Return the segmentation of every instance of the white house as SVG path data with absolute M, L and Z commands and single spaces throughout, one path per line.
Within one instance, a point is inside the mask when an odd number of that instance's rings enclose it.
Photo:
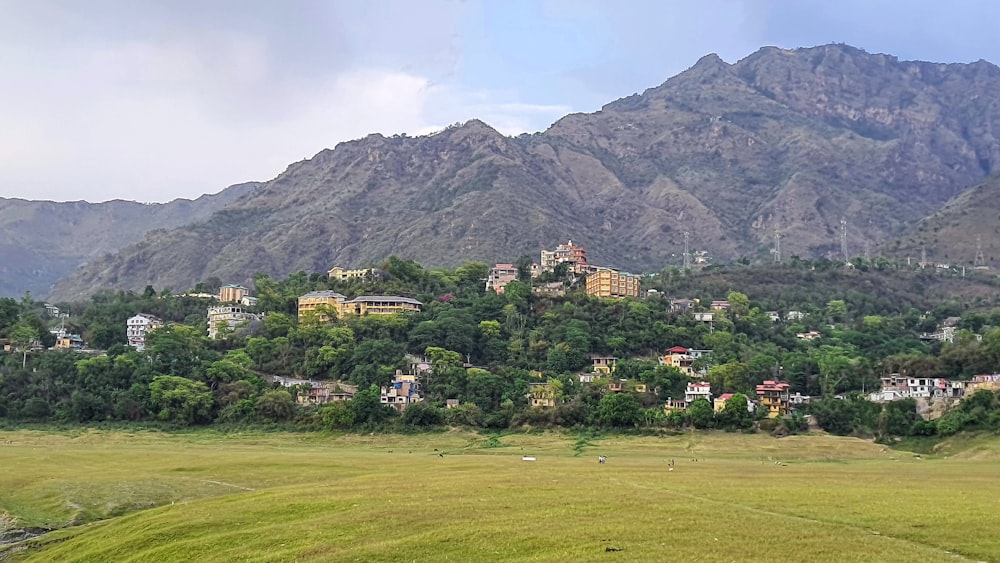
M 127 332 L 128 344 L 140 351 L 144 350 L 147 334 L 151 331 L 163 326 L 163 321 L 154 315 L 140 313 L 127 319 Z

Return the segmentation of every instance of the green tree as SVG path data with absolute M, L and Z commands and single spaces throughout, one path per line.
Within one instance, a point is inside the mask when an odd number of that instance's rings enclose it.
M 696 400 L 690 405 L 686 411 L 686 415 L 691 424 L 696 428 L 701 429 L 714 428 L 715 419 L 715 414 L 711 404 L 707 399 L 701 398 Z
M 629 393 L 612 393 L 602 397 L 598 405 L 596 414 L 598 423 L 605 426 L 618 427 L 629 427 L 636 426 L 642 419 L 642 408 L 638 401 Z
M 294 415 L 295 406 L 295 402 L 290 393 L 283 389 L 265 392 L 257 401 L 257 412 L 261 419 L 271 421 L 283 421 L 291 419 Z
M 149 386 L 151 407 L 159 420 L 189 425 L 209 420 L 213 404 L 212 394 L 205 384 L 182 377 L 166 375 L 162 375 L 153 378 Z

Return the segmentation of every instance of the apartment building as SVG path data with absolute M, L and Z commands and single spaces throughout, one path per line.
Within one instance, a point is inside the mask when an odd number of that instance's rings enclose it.
M 603 298 L 620 298 L 629 297 L 638 298 L 640 290 L 640 276 L 612 269 L 600 269 L 586 277 L 586 293 L 591 296 Z

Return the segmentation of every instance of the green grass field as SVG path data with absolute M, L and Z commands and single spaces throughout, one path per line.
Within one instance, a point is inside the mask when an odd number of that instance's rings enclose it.
M 17 518 L 20 525 L 62 529 L 0 551 L 0 559 L 38 561 L 606 561 L 929 561 L 1000 560 L 1000 440 L 976 439 L 938 455 L 917 456 L 848 437 L 798 436 L 779 439 L 757 435 L 702 433 L 670 437 L 615 437 L 586 441 L 559 434 L 515 434 L 493 439 L 461 432 L 409 436 L 391 435 L 248 434 L 125 432 L 49 433 L 24 431 L 0 433 L 0 509 Z M 596 463 L 600 454 L 609 456 L 606 465 Z M 536 462 L 521 461 L 523 454 L 536 456 Z

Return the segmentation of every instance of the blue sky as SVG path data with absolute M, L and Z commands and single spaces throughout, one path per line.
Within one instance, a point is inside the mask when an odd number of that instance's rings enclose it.
M 1000 61 L 1000 44 L 993 37 L 1000 24 L 1000 1 L 731 0 L 669 1 L 617 0 L 404 1 L 136 0 L 106 1 L 0 0 L 0 196 L 35 199 L 164 201 L 216 192 L 232 183 L 273 178 L 290 163 L 371 132 L 425 134 L 457 122 L 479 117 L 508 135 L 542 130 L 566 113 L 595 111 L 609 101 L 658 85 L 713 51 L 731 63 L 768 44 L 789 48 L 839 42 L 904 58 L 943 62 Z

